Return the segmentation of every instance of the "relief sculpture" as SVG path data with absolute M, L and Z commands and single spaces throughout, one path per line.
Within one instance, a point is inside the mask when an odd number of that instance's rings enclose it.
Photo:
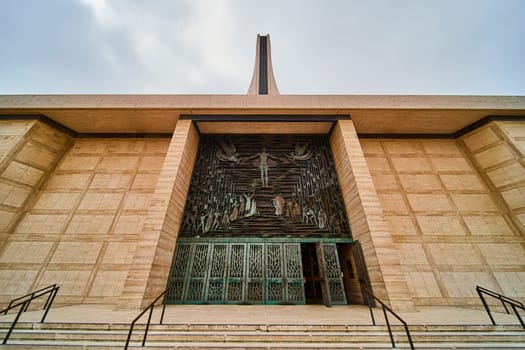
M 262 136 L 230 135 L 202 135 L 185 209 L 181 235 L 187 237 L 274 237 L 350 237 L 349 226 L 330 150 L 328 138 L 324 136 L 296 136 L 266 135 Z

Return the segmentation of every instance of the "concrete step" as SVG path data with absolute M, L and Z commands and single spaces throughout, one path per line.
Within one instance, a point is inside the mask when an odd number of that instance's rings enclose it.
M 300 332 L 230 331 L 226 332 L 206 331 L 183 332 L 179 331 L 159 331 L 153 330 L 148 333 L 148 340 L 154 342 L 168 341 L 189 342 L 209 341 L 220 342 L 256 342 L 260 341 L 299 342 L 350 342 L 355 341 L 362 342 L 389 341 L 388 332 L 369 331 L 365 332 L 361 331 L 339 332 Z M 477 331 L 436 332 L 428 331 L 414 331 L 410 333 L 414 342 L 438 342 L 442 340 L 462 342 L 503 342 L 508 341 L 525 342 L 525 332 Z M 128 332 L 123 330 L 109 330 L 105 331 L 97 330 L 42 330 L 22 329 L 13 331 L 10 339 L 61 340 L 83 340 L 116 341 L 126 339 Z M 394 331 L 394 338 L 402 342 L 407 342 L 408 340 L 404 332 Z M 137 331 L 132 335 L 132 340 L 139 340 L 143 333 Z M 6 330 L 0 330 L 0 336 L 5 336 Z
M 299 325 L 277 324 L 165 324 L 161 325 L 152 323 L 149 330 L 166 331 L 183 331 L 187 332 L 200 331 L 276 331 L 284 332 L 291 331 L 302 331 L 306 332 L 313 331 L 334 332 L 357 331 L 387 331 L 386 325 L 353 325 L 349 324 L 333 325 Z M 55 322 L 37 323 L 39 322 L 18 322 L 15 329 L 68 329 L 91 330 L 129 330 L 130 323 L 89 323 Z M 409 325 L 410 331 L 520 331 L 524 331 L 520 325 L 495 325 L 481 324 L 479 325 Z M 405 331 L 402 325 L 394 324 L 391 328 L 395 331 Z M 11 322 L 0 322 L 0 329 L 6 329 L 10 326 Z M 135 325 L 135 330 L 143 330 L 146 326 L 140 323 Z
M 222 350 L 227 349 L 248 349 L 252 350 L 267 349 L 374 349 L 392 349 L 391 342 L 362 343 L 358 342 L 333 344 L 331 343 L 305 343 L 301 342 L 291 343 L 268 342 L 260 343 L 253 342 L 249 343 L 222 343 L 212 342 L 186 343 L 176 342 L 162 343 L 148 342 L 146 348 L 149 349 L 190 349 L 209 350 L 218 349 Z M 98 350 L 103 349 L 118 349 L 122 350 L 123 344 L 116 344 L 112 342 L 77 342 L 43 341 L 39 342 L 29 341 L 14 341 L 9 344 L 2 346 L 2 349 L 45 349 L 60 348 L 61 350 L 74 349 L 94 349 Z M 426 349 L 491 349 L 495 350 L 500 349 L 525 349 L 525 343 L 508 343 L 506 344 L 487 342 L 481 344 L 475 343 L 451 342 L 439 342 L 441 343 L 419 344 L 415 343 L 415 348 L 419 350 Z M 395 348 L 406 349 L 410 348 L 408 344 L 397 343 Z M 140 343 L 133 343 L 129 348 L 142 348 Z
M 208 325 L 166 324 L 164 325 L 152 325 L 148 334 L 147 349 L 164 349 L 168 348 L 189 349 L 357 349 L 379 349 L 392 348 L 386 326 L 354 325 L 245 325 L 208 324 Z M 49 349 L 58 347 L 62 350 L 69 349 L 122 349 L 129 331 L 129 324 L 119 323 L 45 323 L 21 322 L 12 334 L 6 349 Z M 453 348 L 468 349 L 502 349 L 525 348 L 525 331 L 518 325 L 464 325 L 410 325 L 409 327 L 416 349 L 449 349 Z M 392 327 L 397 348 L 409 348 L 408 341 L 403 326 L 396 325 Z M 137 325 L 131 340 L 133 347 L 140 347 L 140 342 L 143 336 L 144 325 Z M 5 336 L 9 323 L 3 321 L 0 325 L 0 340 Z

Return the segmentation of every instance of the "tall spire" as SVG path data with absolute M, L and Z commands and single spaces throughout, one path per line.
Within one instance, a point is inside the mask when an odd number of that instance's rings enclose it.
M 274 77 L 272 65 L 271 54 L 270 35 L 262 36 L 259 34 L 257 35 L 256 56 L 255 65 L 252 80 L 247 95 L 280 95 Z

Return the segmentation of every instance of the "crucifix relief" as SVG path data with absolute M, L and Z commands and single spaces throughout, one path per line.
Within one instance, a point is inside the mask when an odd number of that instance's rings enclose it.
M 241 237 L 351 237 L 343 201 L 333 163 L 327 136 L 295 136 L 279 135 L 251 136 L 231 135 L 209 136 L 203 135 L 201 141 L 186 205 L 181 234 L 187 237 L 201 236 L 206 237 L 224 236 Z
M 268 167 L 269 169 L 268 160 L 269 158 L 278 161 L 280 159 L 266 152 L 266 148 L 264 146 L 259 154 L 258 152 L 256 155 L 247 158 L 250 159 L 257 158 L 258 156 L 259 162 L 259 166 L 261 183 L 263 188 L 267 188 L 269 187 L 268 180 Z

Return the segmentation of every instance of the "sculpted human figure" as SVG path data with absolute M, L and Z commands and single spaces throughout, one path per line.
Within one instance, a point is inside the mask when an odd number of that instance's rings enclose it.
M 233 205 L 233 209 L 230 215 L 230 222 L 233 222 L 237 220 L 239 211 L 239 204 L 236 200 Z
M 207 217 L 205 227 L 204 229 L 204 233 L 210 232 L 212 229 L 213 224 L 214 220 L 214 214 L 210 211 Z
M 227 228 L 230 224 L 230 219 L 227 208 L 226 210 L 225 208 L 221 221 L 221 224 L 222 228 Z
M 328 220 L 326 212 L 321 208 L 318 213 L 318 226 L 321 230 L 322 229 L 326 228 L 327 224 L 327 220 Z
M 277 216 L 281 216 L 283 215 L 284 201 L 284 200 L 280 193 L 279 194 L 274 197 L 273 196 L 272 202 L 274 206 L 275 210 L 275 215 Z
M 254 197 L 255 193 L 250 194 L 252 195 L 242 193 L 244 194 L 241 196 L 244 196 L 243 201 L 245 201 L 245 206 L 243 212 L 249 213 L 251 211 L 252 203 L 252 198 Z M 242 212 L 240 212 L 240 215 L 242 215 Z
M 315 224 L 318 225 L 317 216 L 316 218 L 315 211 L 312 209 L 314 208 L 308 208 L 306 213 L 307 219 L 306 218 L 307 223 L 311 224 Z
M 199 225 L 197 231 L 200 230 L 201 230 L 204 234 L 205 230 L 206 214 L 204 214 L 199 216 Z
M 296 222 L 300 221 L 301 214 L 301 210 L 298 202 L 294 201 L 292 215 L 293 220 L 291 221 Z
M 214 231 L 218 229 L 219 229 L 220 225 L 220 221 L 221 215 L 219 212 L 217 212 L 213 214 L 213 222 L 210 231 Z
M 266 148 L 264 146 L 259 154 L 258 152 L 255 156 L 248 157 L 248 159 L 252 159 L 258 157 L 259 157 L 259 165 L 262 187 L 265 188 L 269 187 L 268 180 L 268 167 L 269 169 L 268 160 L 270 158 L 275 160 L 279 160 L 280 159 L 266 152 Z M 246 210 L 248 211 L 248 207 Z
M 303 207 L 302 214 L 302 221 L 301 219 L 302 223 L 308 224 L 306 223 L 308 223 L 308 208 L 305 204 Z
M 293 204 L 291 199 L 287 199 L 289 200 L 286 203 L 286 207 L 285 211 L 286 217 L 290 222 L 293 222 Z
M 257 214 L 257 207 L 255 199 L 253 199 L 253 198 L 255 194 L 252 194 L 247 201 L 247 206 L 246 213 L 244 216 L 245 218 L 253 216 Z M 250 208 L 248 211 L 248 203 L 250 203 Z
M 239 206 L 239 216 L 243 216 L 245 212 L 246 208 L 246 201 L 243 195 L 242 194 L 239 198 L 240 205 Z

